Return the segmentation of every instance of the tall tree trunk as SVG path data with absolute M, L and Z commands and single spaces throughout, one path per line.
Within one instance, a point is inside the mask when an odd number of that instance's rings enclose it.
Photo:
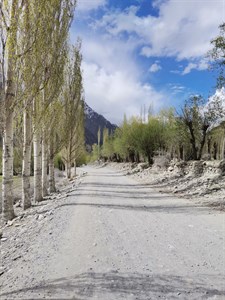
M 212 138 L 210 137 L 212 136 L 208 137 L 207 144 L 208 157 L 211 161 L 211 144 Z
M 216 142 L 214 142 L 213 147 L 213 157 L 216 161 L 217 157 L 218 151 L 218 146 Z
M 50 141 L 49 150 L 49 191 L 50 193 L 54 193 L 56 190 L 55 184 L 54 167 L 54 145 L 53 145 L 52 141 Z
M 149 153 L 147 154 L 148 164 L 151 165 L 153 164 L 153 159 L 151 153 Z
M 221 160 L 225 159 L 225 125 L 224 127 L 223 134 L 221 144 L 222 142 L 221 149 Z
M 47 146 L 45 133 L 43 130 L 42 143 L 42 197 L 43 197 L 47 196 L 48 192 L 47 187 L 48 180 L 47 175 L 47 160 L 48 162 L 47 149 L 48 149 Z
M 192 121 L 187 122 L 186 124 L 188 127 L 191 137 L 190 142 L 192 147 L 193 157 L 194 160 L 198 160 L 198 153 L 197 149 L 195 136 L 194 132 L 193 125 Z
M 65 165 L 66 171 L 66 175 L 67 179 L 70 179 L 71 177 L 71 165 L 69 161 L 67 161 Z
M 24 210 L 31 206 L 31 189 L 30 185 L 31 165 L 31 159 L 32 149 L 31 151 L 32 143 L 32 126 L 31 117 L 32 109 L 30 100 L 33 98 L 29 97 L 25 99 L 24 103 L 23 124 L 23 133 L 24 137 L 23 144 L 23 151 L 22 174 L 22 205 Z M 25 8 L 24 26 L 25 24 L 25 48 L 28 49 L 30 45 L 31 36 L 30 25 L 30 3 L 26 0 L 24 10 Z M 30 67 L 29 69 L 31 58 L 32 60 L 30 53 L 24 56 L 24 74 L 30 74 L 31 72 Z M 29 90 L 30 86 L 30 79 L 25 76 L 24 81 L 25 90 Z
M 23 209 L 28 209 L 31 205 L 31 198 L 30 183 L 31 163 L 31 120 L 30 113 L 31 113 L 27 108 L 24 113 L 24 121 L 23 119 L 24 125 L 24 136 L 23 151 L 23 155 L 22 176 L 22 197 Z
M 42 176 L 42 170 L 41 166 L 42 166 L 41 160 L 42 156 L 41 149 L 41 140 L 40 135 L 38 131 L 34 130 L 33 140 L 34 156 L 34 201 L 36 202 L 40 202 L 42 199 L 42 186 L 41 182 Z
M 4 110 L 5 114 L 4 119 L 3 144 L 3 165 L 2 167 L 3 171 L 2 194 L 3 207 L 2 208 L 3 218 L 5 221 L 10 220 L 14 218 L 13 197 L 13 125 L 14 109 L 13 107 L 15 99 L 15 92 L 16 88 L 15 83 L 15 71 L 16 55 L 17 33 L 17 18 L 18 0 L 13 0 L 11 6 L 10 27 L 8 33 L 8 48 L 7 59 L 8 57 L 7 72 L 6 85 L 4 101 Z
M 76 177 L 76 168 L 77 170 L 76 158 L 74 161 L 74 177 Z
M 183 160 L 184 160 L 184 149 L 183 145 L 180 145 L 179 148 L 179 158 Z
M 13 91 L 14 89 L 12 81 L 8 81 L 6 96 L 5 107 L 5 120 L 3 136 L 3 175 L 2 190 L 2 194 L 3 208 L 2 206 L 3 219 L 6 221 L 10 220 L 14 218 L 13 197 L 13 112 L 11 106 L 14 96 Z
M 202 130 L 202 136 L 203 134 L 202 139 L 200 145 L 200 147 L 198 155 L 198 160 L 201 160 L 202 156 L 203 149 L 206 141 L 206 136 L 208 127 L 209 127 L 208 125 L 204 125 L 203 129 Z

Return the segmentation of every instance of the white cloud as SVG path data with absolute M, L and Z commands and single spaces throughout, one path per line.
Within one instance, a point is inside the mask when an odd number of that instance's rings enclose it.
M 186 89 L 187 88 L 179 84 L 170 84 L 169 87 L 170 88 L 173 95 L 181 94 L 181 93 L 183 94 L 187 92 Z
M 201 60 L 197 63 L 192 63 L 192 62 L 187 65 L 184 69 L 182 73 L 182 75 L 185 75 L 189 73 L 193 70 L 195 69 L 201 71 L 208 69 L 208 64 L 206 60 L 204 59 Z
M 130 34 L 136 34 L 142 42 L 142 47 L 141 54 L 148 57 L 153 56 L 161 56 L 176 57 L 178 60 L 187 59 L 199 58 L 205 55 L 210 48 L 210 40 L 218 34 L 218 26 L 224 21 L 225 15 L 225 9 L 224 0 L 210 0 L 206 1 L 202 0 L 191 1 L 183 0 L 178 1 L 174 0 L 158 1 L 157 6 L 159 10 L 159 16 L 154 16 L 150 15 L 143 17 L 138 16 L 133 6 L 125 11 L 110 11 L 99 21 L 97 21 L 96 25 L 106 30 L 111 34 L 115 36 L 122 33 L 126 32 Z
M 186 92 L 183 87 L 177 86 L 164 92 L 156 91 L 151 84 L 146 84 L 142 79 L 146 74 L 137 63 L 134 56 L 136 50 L 140 50 L 142 55 L 160 57 L 165 56 L 187 61 L 187 66 L 182 60 L 182 67 L 170 72 L 186 75 L 194 69 L 203 70 L 207 68 L 207 61 L 202 59 L 210 46 L 210 40 L 218 34 L 218 25 L 224 20 L 223 9 L 224 0 L 210 0 L 206 1 L 200 0 L 193 1 L 181 0 L 177 1 L 173 0 L 164 1 L 158 0 L 154 2 L 159 11 L 158 16 L 150 16 L 141 17 L 137 15 L 138 7 L 133 6 L 123 11 L 115 10 L 107 11 L 100 20 L 94 21 L 86 32 L 74 26 L 73 34 L 81 36 L 83 41 L 82 50 L 84 59 L 83 63 L 84 85 L 87 103 L 98 112 L 102 114 L 111 121 L 117 123 L 121 122 L 125 113 L 129 116 L 139 114 L 143 103 L 147 106 L 152 102 L 155 110 L 170 102 L 169 95 L 173 94 L 173 102 L 176 96 Z M 107 0 L 88 1 L 80 0 L 80 11 L 83 12 L 105 6 Z M 155 61 L 148 71 L 157 72 L 161 67 L 159 61 Z
M 156 62 L 154 64 L 153 63 L 149 69 L 149 73 L 150 72 L 154 73 L 157 72 L 163 68 Z
M 188 66 L 187 65 L 182 73 L 184 75 L 185 75 L 191 72 L 191 70 L 196 69 L 197 68 L 197 64 L 193 63 L 189 63 Z
M 109 36 L 99 35 L 92 31 L 92 34 L 82 33 L 82 51 L 84 59 L 89 63 L 93 63 L 105 69 L 107 73 L 115 72 L 119 69 L 126 70 L 127 73 L 134 73 L 138 76 L 140 71 L 134 60 L 132 58 L 132 47 L 130 47 L 131 43 L 124 43 L 114 37 L 113 41 Z
M 86 12 L 97 9 L 100 7 L 102 7 L 106 5 L 107 4 L 107 0 L 78 0 L 77 5 L 77 11 L 80 12 Z
M 170 70 L 170 73 L 175 74 L 179 74 L 182 73 L 178 70 Z
M 107 72 L 104 68 L 92 63 L 83 62 L 85 95 L 88 104 L 99 113 L 104 115 L 108 119 L 113 122 L 118 124 L 122 121 L 124 113 L 129 117 L 140 114 L 140 107 L 144 104 L 148 105 L 152 103 L 156 110 L 162 106 L 165 96 L 161 93 L 155 91 L 153 87 L 148 84 L 142 84 L 135 76 L 127 74 L 126 70 L 120 69 L 111 72 Z
M 150 85 L 142 81 L 143 72 L 134 59 L 133 54 L 133 47 L 129 46 L 134 42 L 131 40 L 126 44 L 118 38 L 113 38 L 108 35 L 101 35 L 93 30 L 89 32 L 79 32 L 79 35 L 82 36 L 82 43 L 83 65 L 82 63 L 85 96 L 87 104 L 99 113 L 103 115 L 110 121 L 118 124 L 122 122 L 124 113 L 129 117 L 140 113 L 140 109 L 143 104 L 147 106 L 153 102 L 155 110 L 163 106 L 163 101 L 166 97 L 163 92 L 158 92 Z M 75 35 L 70 38 L 75 41 Z

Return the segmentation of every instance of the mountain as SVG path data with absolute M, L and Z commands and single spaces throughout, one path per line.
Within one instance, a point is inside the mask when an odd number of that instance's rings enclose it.
M 100 127 L 101 133 L 101 142 L 102 144 L 103 129 L 105 128 L 109 129 L 109 133 L 113 133 L 117 127 L 115 124 L 112 124 L 101 115 L 96 112 L 85 103 L 84 109 L 85 115 L 85 143 L 90 146 L 94 144 L 94 143 L 98 144 L 98 131 Z

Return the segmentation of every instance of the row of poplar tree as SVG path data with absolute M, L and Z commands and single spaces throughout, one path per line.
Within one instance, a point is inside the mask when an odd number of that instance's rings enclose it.
M 54 157 L 60 150 L 64 161 L 68 177 L 71 177 L 71 167 L 79 156 L 84 143 L 83 117 L 84 105 L 81 65 L 81 42 L 79 38 L 75 46 L 69 45 L 69 29 L 74 15 L 76 0 L 15 0 L 7 1 L 3 0 L 0 4 L 0 88 L 1 133 L 3 146 L 2 167 L 2 202 L 1 209 L 4 220 L 9 220 L 14 217 L 13 198 L 13 149 L 20 135 L 22 142 L 22 204 L 24 209 L 31 207 L 31 186 L 30 182 L 31 168 L 33 162 L 34 176 L 34 201 L 39 202 L 48 194 L 47 185 L 50 192 L 55 192 L 54 165 Z

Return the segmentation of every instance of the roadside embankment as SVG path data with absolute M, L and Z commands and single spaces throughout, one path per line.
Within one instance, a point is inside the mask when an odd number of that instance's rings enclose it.
M 216 207 L 222 210 L 225 210 L 225 160 L 219 161 L 191 161 L 187 162 L 175 160 L 169 161 L 164 157 L 159 157 L 155 159 L 154 165 L 150 167 L 145 163 L 110 163 L 111 166 L 120 170 L 128 176 L 132 176 L 138 180 L 148 184 L 157 189 L 158 191 L 172 193 L 194 200 L 196 202 L 204 204 L 204 205 Z

